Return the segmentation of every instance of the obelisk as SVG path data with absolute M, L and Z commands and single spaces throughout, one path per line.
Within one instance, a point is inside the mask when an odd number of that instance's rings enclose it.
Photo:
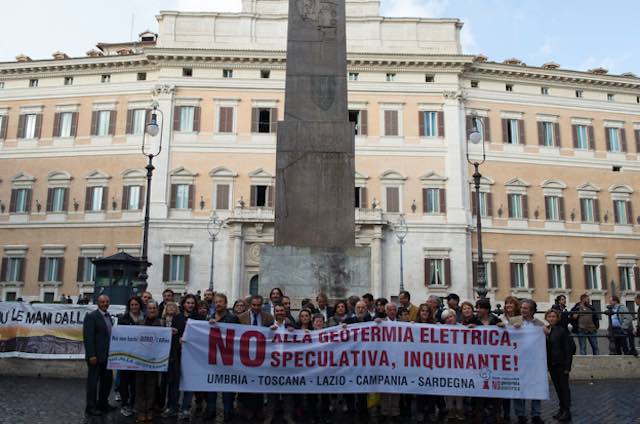
M 324 291 L 335 296 L 342 296 L 348 291 L 368 287 L 370 256 L 369 249 L 355 248 L 354 176 L 355 136 L 353 124 L 348 120 L 346 30 L 345 0 L 289 0 L 287 60 L 284 121 L 278 122 L 277 135 L 275 219 L 274 247 L 262 248 L 260 283 L 261 289 L 273 286 L 284 286 L 302 296 Z

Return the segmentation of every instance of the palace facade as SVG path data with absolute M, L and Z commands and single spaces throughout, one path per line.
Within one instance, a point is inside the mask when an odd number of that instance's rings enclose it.
M 356 130 L 356 168 L 354 198 L 357 244 L 372 248 L 371 291 L 375 296 L 395 297 L 400 287 L 400 250 L 395 226 L 403 215 L 409 228 L 404 247 L 404 284 L 418 303 L 431 294 L 457 293 L 463 298 L 472 298 L 477 257 L 471 160 L 481 159 L 482 145 L 468 146 L 468 134 L 476 127 L 481 133 L 487 160 L 480 168 L 482 178 L 480 203 L 490 296 L 500 300 L 510 294 L 531 297 L 547 306 L 559 294 L 566 294 L 572 304 L 586 291 L 602 306 L 613 289 L 629 302 L 640 289 L 640 79 L 632 74 L 612 75 L 605 70 L 571 71 L 553 62 L 531 67 L 514 58 L 498 64 L 481 55 L 463 55 L 459 39 L 463 23 L 456 19 L 381 18 L 378 0 L 347 0 L 348 28 L 349 116 Z M 0 299 L 55 300 L 60 296 L 94 292 L 95 271 L 90 259 L 123 251 L 139 257 L 146 185 L 146 158 L 140 153 L 144 127 L 152 103 L 158 104 L 162 120 L 162 152 L 156 159 L 151 193 L 150 290 L 157 296 L 167 286 L 179 292 L 203 290 L 209 286 L 211 246 L 206 226 L 213 211 L 225 222 L 215 247 L 214 288 L 234 298 L 261 290 L 259 280 L 260 247 L 273 241 L 276 130 L 278 121 L 283 118 L 287 5 L 286 0 L 244 0 L 241 13 L 160 12 L 157 33 L 144 32 L 136 43 L 99 44 L 84 57 L 71 58 L 59 51 L 45 61 L 21 55 L 13 62 L 0 64 Z

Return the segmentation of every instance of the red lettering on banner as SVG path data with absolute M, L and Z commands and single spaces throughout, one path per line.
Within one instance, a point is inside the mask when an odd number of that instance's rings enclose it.
M 255 331 L 245 331 L 240 338 L 240 359 L 243 365 L 250 367 L 258 367 L 262 365 L 265 359 L 266 353 L 266 338 L 262 333 Z M 256 346 L 255 353 L 255 358 L 252 359 L 250 355 L 249 349 L 252 339 L 255 339 Z
M 220 355 L 222 360 L 222 364 L 226 366 L 232 366 L 234 362 L 234 348 L 235 330 L 231 329 L 227 329 L 224 339 L 220 328 L 216 327 L 210 329 L 209 340 L 209 364 L 213 365 L 217 365 L 218 349 L 220 350 Z

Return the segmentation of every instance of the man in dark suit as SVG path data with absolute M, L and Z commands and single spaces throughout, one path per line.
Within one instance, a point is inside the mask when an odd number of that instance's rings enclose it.
M 355 414 L 354 419 L 358 422 L 364 423 L 368 422 L 368 415 L 367 394 L 350 394 L 346 396 L 346 401 L 351 417 Z M 368 310 L 367 302 L 360 300 L 355 305 L 355 314 L 344 321 L 345 325 L 357 324 L 359 323 L 370 322 L 374 320 Z
M 316 298 L 318 308 L 318 312 L 322 314 L 325 318 L 325 322 L 329 322 L 327 321 L 334 316 L 334 310 L 332 306 L 328 306 L 328 296 L 324 293 L 319 293 Z
M 86 403 L 85 414 L 97 416 L 116 408 L 109 405 L 108 400 L 112 382 L 112 372 L 106 368 L 109 350 L 110 337 L 113 323 L 108 310 L 110 303 L 109 297 L 103 294 L 97 298 L 98 309 L 86 315 L 83 324 L 83 336 L 85 352 L 88 368 L 88 373 L 86 391 Z

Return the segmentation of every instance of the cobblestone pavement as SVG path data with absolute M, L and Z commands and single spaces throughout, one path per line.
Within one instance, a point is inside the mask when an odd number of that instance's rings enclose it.
M 134 417 L 124 418 L 117 410 L 106 416 L 85 419 L 83 412 L 85 391 L 83 380 L 67 380 L 0 377 L 0 423 L 23 424 L 77 424 L 134 424 Z M 617 381 L 611 380 L 591 383 L 585 382 L 572 382 L 574 424 L 640 424 L 640 380 Z M 553 389 L 550 389 L 552 396 L 551 400 L 543 402 L 543 417 L 547 423 L 556 423 L 551 417 L 556 411 L 557 405 Z M 334 423 L 354 423 L 353 419 L 340 414 L 332 418 Z M 176 419 L 166 420 L 157 418 L 153 424 L 176 424 Z M 205 423 L 199 415 L 190 422 L 196 424 Z M 248 424 L 246 420 L 236 420 L 236 423 Z M 218 416 L 218 423 L 223 422 Z M 305 424 L 311 422 L 304 419 Z M 185 424 L 189 421 L 180 421 Z

